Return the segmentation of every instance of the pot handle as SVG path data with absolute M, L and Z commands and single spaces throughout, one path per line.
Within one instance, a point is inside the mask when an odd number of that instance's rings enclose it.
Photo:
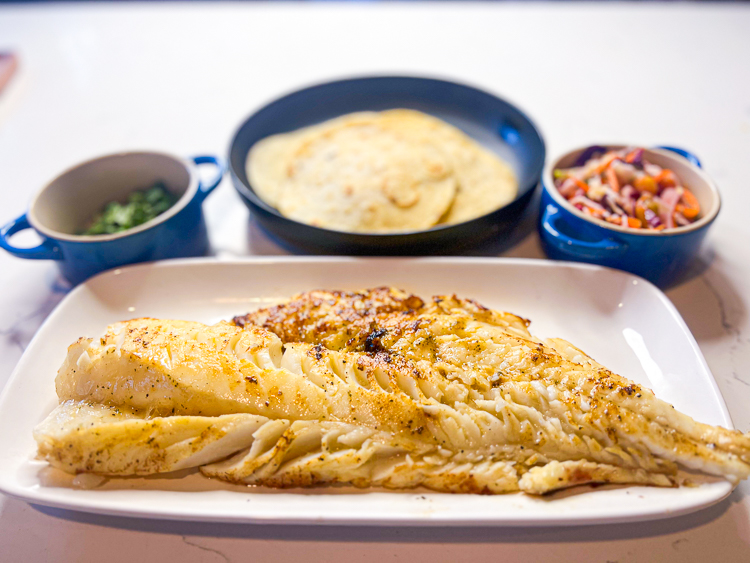
M 561 214 L 558 207 L 550 203 L 546 207 L 543 213 L 541 223 L 542 227 L 550 237 L 546 242 L 557 247 L 561 252 L 591 259 L 600 259 L 624 253 L 628 247 L 627 243 L 608 238 L 594 242 L 586 241 L 564 234 L 556 226 L 565 219 Z
M 32 228 L 25 213 L 19 217 L 0 228 L 0 246 L 8 252 L 16 257 L 30 259 L 41 259 L 62 260 L 63 258 L 61 250 L 57 244 L 51 239 L 43 237 L 43 241 L 40 245 L 30 248 L 19 248 L 11 245 L 9 239 L 16 233 L 25 229 Z
M 699 168 L 703 168 L 698 157 L 688 150 L 676 147 L 664 146 L 659 146 L 655 148 L 657 148 L 671 151 L 678 154 L 682 156 L 686 159 L 692 164 Z
M 211 164 L 217 168 L 217 172 L 215 177 L 205 184 L 201 181 L 199 184 L 198 189 L 201 199 L 205 199 L 219 184 L 223 178 L 226 168 L 225 163 L 219 158 L 212 156 L 197 156 L 192 158 L 192 160 L 196 165 Z

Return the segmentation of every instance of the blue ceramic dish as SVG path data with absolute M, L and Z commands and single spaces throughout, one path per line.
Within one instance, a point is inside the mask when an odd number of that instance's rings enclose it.
M 627 228 L 591 218 L 568 203 L 553 184 L 554 169 L 573 166 L 585 149 L 579 149 L 568 153 L 547 167 L 544 174 L 539 230 L 543 247 L 548 257 L 555 259 L 592 263 L 627 271 L 645 278 L 662 287 L 668 286 L 676 281 L 696 255 L 709 228 L 719 213 L 721 202 L 718 190 L 713 182 L 700 168 L 700 161 L 689 152 L 671 146 L 645 150 L 644 156 L 649 161 L 674 171 L 684 184 L 691 189 L 701 205 L 702 212 L 699 220 L 688 226 L 664 230 L 659 232 Z M 623 146 L 608 145 L 607 149 L 617 149 Z
M 545 148 L 541 135 L 527 116 L 511 104 L 495 96 L 472 87 L 438 79 L 386 76 L 350 79 L 327 83 L 307 88 L 282 97 L 259 110 L 242 124 L 232 140 L 229 157 L 229 167 L 235 188 L 264 229 L 296 249 L 316 253 L 335 254 L 390 255 L 447 254 L 462 251 L 515 228 L 541 177 L 545 156 Z M 254 191 L 246 176 L 246 158 L 253 144 L 270 135 L 291 131 L 349 113 L 370 110 L 379 111 L 393 108 L 416 109 L 438 117 L 456 126 L 508 162 L 513 168 L 519 181 L 518 196 L 509 204 L 484 216 L 460 224 L 439 226 L 425 231 L 391 234 L 372 234 L 350 233 L 319 228 L 286 218 L 260 198 Z
M 204 255 L 209 248 L 206 228 L 202 212 L 202 202 L 221 181 L 226 167 L 219 159 L 211 156 L 196 157 L 188 161 L 166 154 L 151 152 L 129 152 L 101 157 L 81 164 L 63 173 L 39 192 L 32 201 L 28 212 L 0 229 L 0 247 L 20 258 L 56 260 L 63 276 L 74 285 L 104 270 L 132 263 L 182 257 Z M 88 236 L 76 234 L 110 201 L 123 201 L 135 190 L 149 187 L 161 180 L 168 190 L 179 199 L 171 208 L 155 218 L 139 226 L 116 234 Z M 31 248 L 19 248 L 11 244 L 10 237 L 19 231 L 32 228 L 43 238 L 41 245 Z M 196 165 L 209 164 L 217 168 L 216 176 L 206 184 L 199 180 Z

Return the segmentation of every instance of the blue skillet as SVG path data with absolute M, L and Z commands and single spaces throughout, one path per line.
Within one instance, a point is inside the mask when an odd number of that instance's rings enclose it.
M 545 147 L 539 131 L 523 112 L 503 99 L 473 87 L 439 79 L 398 76 L 378 76 L 334 81 L 306 88 L 281 97 L 260 109 L 241 124 L 230 145 L 229 168 L 236 190 L 264 229 L 276 239 L 295 250 L 318 254 L 387 255 L 455 254 L 468 250 L 489 239 L 506 236 L 516 227 L 541 177 L 545 158 Z M 254 143 L 270 135 L 291 131 L 345 114 L 365 110 L 384 110 L 394 108 L 410 108 L 434 115 L 456 126 L 507 161 L 513 168 L 519 181 L 519 189 L 515 200 L 503 207 L 480 217 L 458 224 L 437 226 L 428 230 L 393 234 L 367 234 L 342 232 L 306 225 L 285 217 L 258 197 L 248 179 L 245 171 L 247 154 Z

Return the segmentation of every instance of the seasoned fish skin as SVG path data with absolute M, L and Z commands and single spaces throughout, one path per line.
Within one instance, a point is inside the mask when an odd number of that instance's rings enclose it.
M 448 302 L 444 299 L 434 299 L 427 303 L 419 297 L 391 287 L 379 287 L 374 289 L 356 292 L 317 290 L 297 295 L 288 302 L 233 318 L 233 323 L 240 327 L 255 326 L 267 329 L 280 337 L 283 342 L 305 342 L 322 345 L 333 350 L 368 351 L 368 340 L 374 328 L 386 323 L 396 323 L 415 318 L 419 315 L 442 312 L 460 311 L 478 321 L 502 328 L 513 334 L 527 338 L 533 338 L 527 329 L 529 321 L 516 315 L 489 310 L 471 299 L 460 299 L 454 296 Z

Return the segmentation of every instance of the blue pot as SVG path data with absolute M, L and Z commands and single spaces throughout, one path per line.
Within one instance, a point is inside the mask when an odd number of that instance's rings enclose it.
M 701 219 L 688 226 L 668 229 L 659 232 L 621 227 L 592 218 L 568 203 L 555 187 L 552 174 L 555 169 L 573 166 L 585 149 L 579 149 L 568 153 L 555 161 L 544 171 L 539 231 L 545 254 L 553 259 L 592 263 L 627 271 L 638 275 L 662 287 L 668 286 L 677 280 L 697 254 L 709 228 L 718 215 L 721 204 L 719 192 L 712 180 L 701 170 L 699 160 L 688 152 L 671 146 L 645 150 L 644 157 L 655 164 L 673 170 L 699 201 L 702 211 Z M 617 149 L 623 147 L 611 145 L 606 149 Z
M 129 152 L 101 157 L 81 164 L 63 173 L 39 192 L 32 201 L 29 211 L 0 229 L 0 246 L 18 258 L 55 260 L 63 276 L 74 285 L 104 270 L 138 262 L 203 255 L 210 249 L 202 209 L 202 202 L 221 181 L 225 168 L 220 160 L 211 156 L 196 157 L 188 161 L 162 153 L 146 152 Z M 111 235 L 77 235 L 108 202 L 125 200 L 134 190 L 147 188 L 159 181 L 163 181 L 166 187 L 178 200 L 171 208 L 152 220 L 132 229 Z M 32 248 L 17 248 L 9 240 L 13 234 L 32 227 L 43 239 L 41 244 Z M 198 177 L 196 165 L 210 164 L 217 168 L 215 178 L 204 184 Z

